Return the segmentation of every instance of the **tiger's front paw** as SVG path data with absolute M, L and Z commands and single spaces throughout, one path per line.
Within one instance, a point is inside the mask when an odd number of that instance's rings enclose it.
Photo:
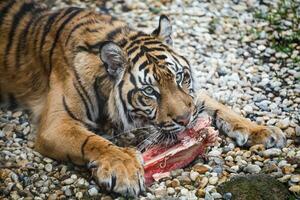
M 263 126 L 252 123 L 249 127 L 239 127 L 230 131 L 229 131 L 228 135 L 236 140 L 236 143 L 240 146 L 251 146 L 257 144 L 265 144 L 263 145 L 267 148 L 275 147 L 278 148 L 282 148 L 287 145 L 286 144 L 286 137 L 284 133 L 278 127 L 272 126 Z
M 98 159 L 90 162 L 88 167 L 92 169 L 92 175 L 99 185 L 103 187 L 107 190 L 113 192 L 119 193 L 126 196 L 136 196 L 145 190 L 144 177 L 144 173 L 142 163 L 142 158 L 137 151 L 131 148 L 124 148 L 113 146 L 103 155 L 99 155 Z

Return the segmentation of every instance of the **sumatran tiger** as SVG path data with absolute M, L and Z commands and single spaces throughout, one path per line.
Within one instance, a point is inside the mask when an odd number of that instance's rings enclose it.
M 267 147 L 283 147 L 286 142 L 285 136 L 279 128 L 259 125 L 240 116 L 211 98 L 201 91 L 193 91 L 193 81 L 189 61 L 172 49 L 171 26 L 169 19 L 164 14 L 160 17 L 158 27 L 150 34 L 134 30 L 124 23 L 109 16 L 74 7 L 52 11 L 29 0 L 9 0 L 0 2 L 0 93 L 2 101 L 15 103 L 31 110 L 38 128 L 35 149 L 44 155 L 58 160 L 71 161 L 77 165 L 88 164 L 93 167 L 92 174 L 96 181 L 108 190 L 126 195 L 136 195 L 145 190 L 141 155 L 133 148 L 119 147 L 108 140 L 96 134 L 96 130 L 120 132 L 138 127 L 152 126 L 166 136 L 170 134 L 175 135 L 183 130 L 196 119 L 199 112 L 207 112 L 213 119 L 217 128 L 235 140 L 239 146 L 258 144 L 263 144 Z M 196 105 L 196 100 L 203 106 L 200 110 Z

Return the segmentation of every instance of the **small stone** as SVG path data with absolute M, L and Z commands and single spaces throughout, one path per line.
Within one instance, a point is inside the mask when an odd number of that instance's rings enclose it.
M 98 195 L 98 191 L 95 187 L 91 187 L 88 191 L 88 194 L 93 197 L 93 196 L 97 196 Z
M 180 195 L 187 196 L 188 196 L 189 190 L 185 188 L 182 188 L 180 192 L 182 194 Z
M 204 174 L 205 172 L 209 171 L 209 168 L 199 163 L 195 165 L 192 167 L 192 169 L 200 174 Z
M 159 187 L 154 190 L 155 196 L 160 198 L 166 196 L 167 195 L 167 191 L 165 186 L 161 186 Z
M 199 175 L 199 173 L 195 171 L 192 170 L 190 173 L 190 179 L 193 181 L 195 181 Z
M 285 174 L 289 174 L 293 173 L 295 169 L 293 168 L 295 167 L 289 166 L 285 166 L 282 168 L 282 172 Z
M 176 191 L 175 190 L 174 188 L 170 187 L 167 188 L 167 193 L 170 195 L 174 195 Z
M 221 194 L 217 192 L 214 192 L 210 195 L 215 199 L 222 199 L 222 195 Z
M 244 169 L 245 172 L 252 173 L 259 173 L 261 170 L 261 168 L 257 165 L 252 164 L 248 164 Z
M 289 181 L 291 177 L 291 176 L 289 173 L 288 175 L 284 175 L 283 177 L 276 179 L 283 183 L 285 183 Z
M 64 192 L 66 196 L 69 196 L 67 197 L 72 196 L 72 192 L 70 188 L 68 187 L 67 187 Z
M 75 195 L 76 198 L 78 199 L 82 199 L 83 197 L 83 193 L 81 192 L 77 192 Z
M 47 172 L 51 172 L 53 168 L 52 164 L 48 163 L 45 165 L 45 169 Z
M 242 109 L 248 113 L 252 113 L 253 111 L 253 110 L 252 106 L 248 105 L 247 105 Z
M 263 156 L 267 158 L 281 155 L 282 151 L 280 149 L 276 148 L 271 148 L 269 149 L 268 149 L 262 152 Z
M 171 185 L 173 188 L 179 187 L 180 185 L 180 181 L 179 180 L 175 178 L 175 179 L 172 180 Z
M 214 185 L 218 182 L 218 177 L 210 177 L 209 180 L 209 184 Z
M 262 45 L 260 45 L 256 48 L 260 51 L 264 51 L 266 48 L 266 46 Z
M 286 129 L 289 125 L 290 121 L 288 117 L 284 119 L 279 121 L 279 122 L 276 123 L 276 126 L 282 129 Z
M 224 200 L 231 200 L 232 198 L 232 193 L 228 192 L 226 194 L 225 192 L 223 196 Z
M 201 198 L 204 197 L 205 197 L 205 193 L 204 189 L 201 188 L 197 190 L 196 195 Z
M 230 169 L 232 172 L 237 173 L 239 170 L 239 166 L 237 165 L 233 165 L 235 166 L 230 167 Z
M 294 185 L 290 187 L 289 186 L 289 190 L 292 192 L 299 193 L 300 191 L 300 185 Z
M 290 180 L 294 183 L 296 183 L 300 182 L 300 175 L 292 175 Z
M 210 151 L 207 156 L 210 157 L 219 157 L 222 153 L 222 151 L 215 149 L 211 151 Z
M 206 177 L 204 177 L 200 180 L 199 185 L 200 188 L 205 188 L 209 181 L 210 180 Z
M 62 183 L 66 185 L 70 185 L 70 184 L 74 183 L 75 180 L 71 178 L 67 178 L 69 179 L 64 180 Z

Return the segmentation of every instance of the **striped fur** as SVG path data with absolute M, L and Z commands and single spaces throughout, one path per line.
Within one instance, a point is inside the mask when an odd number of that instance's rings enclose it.
M 202 109 L 196 107 L 189 64 L 187 60 L 172 50 L 171 27 L 167 16 L 161 16 L 158 28 L 150 34 L 137 31 L 130 28 L 124 23 L 106 15 L 102 15 L 81 9 L 73 7 L 52 11 L 29 0 L 9 0 L 0 2 L 0 101 L 6 100 L 31 109 L 35 120 L 38 126 L 38 131 L 35 148 L 44 155 L 60 160 L 72 161 L 77 164 L 89 164 L 92 168 L 92 174 L 98 182 L 109 190 L 129 195 L 136 195 L 145 189 L 144 184 L 142 163 L 138 152 L 133 149 L 118 147 L 94 133 L 98 132 L 118 132 L 138 127 L 153 126 L 166 140 L 176 138 L 176 134 L 180 132 L 193 123 Z M 236 138 L 242 145 L 251 140 L 252 144 L 273 142 L 275 146 L 284 138 L 282 134 L 257 125 L 233 114 L 230 110 L 205 96 L 197 95 L 196 101 L 202 102 L 206 111 L 215 118 L 217 127 L 221 130 L 226 122 L 230 129 L 227 134 L 231 137 Z M 257 134 L 264 129 L 264 134 Z

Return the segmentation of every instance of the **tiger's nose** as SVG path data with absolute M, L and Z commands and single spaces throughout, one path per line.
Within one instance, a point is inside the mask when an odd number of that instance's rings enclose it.
M 174 119 L 173 120 L 178 124 L 182 126 L 186 126 L 188 125 L 190 120 L 190 115 L 191 117 L 190 113 L 185 113 L 185 114 L 178 116 Z

